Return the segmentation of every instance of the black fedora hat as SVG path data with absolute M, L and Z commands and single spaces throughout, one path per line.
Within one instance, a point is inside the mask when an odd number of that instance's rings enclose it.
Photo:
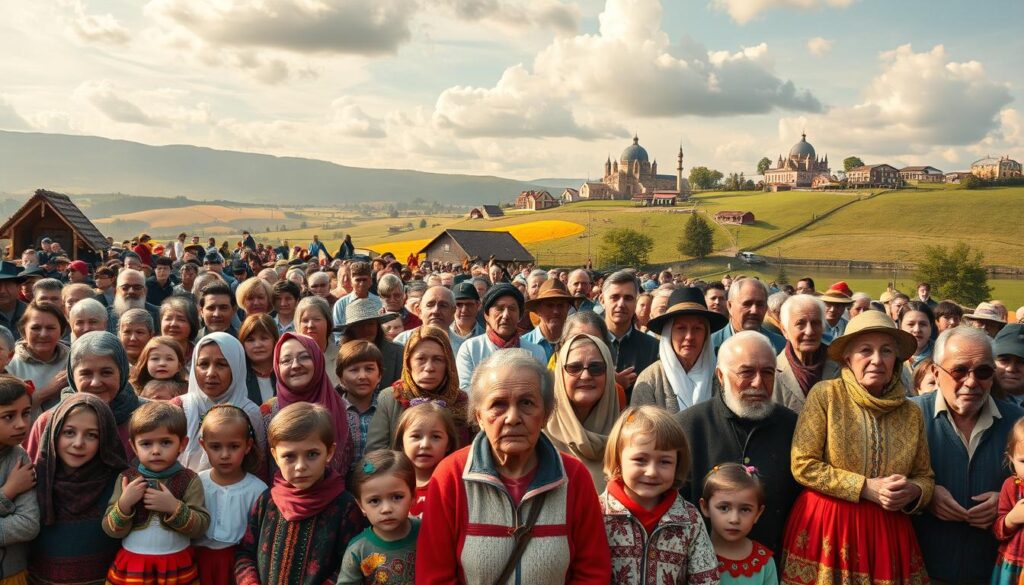
M 659 334 L 665 324 L 671 321 L 677 316 L 690 315 L 702 317 L 709 321 L 709 332 L 715 332 L 725 327 L 728 323 L 728 318 L 720 313 L 708 309 L 706 303 L 703 292 L 699 289 L 694 287 L 684 287 L 674 290 L 669 298 L 669 307 L 666 313 L 650 320 L 648 324 L 648 330 Z
M 0 260 L 0 280 L 22 280 L 23 278 L 21 274 L 23 270 L 22 267 L 18 266 L 12 262 Z

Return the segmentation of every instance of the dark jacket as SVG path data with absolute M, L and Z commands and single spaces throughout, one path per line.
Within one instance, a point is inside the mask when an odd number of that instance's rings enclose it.
M 387 388 L 401 377 L 403 368 L 403 361 L 404 347 L 400 345 L 385 339 L 380 339 L 376 344 L 382 353 L 383 359 L 383 365 L 381 373 L 381 380 L 378 388 Z
M 616 372 L 633 367 L 635 374 L 639 376 L 650 365 L 659 359 L 659 340 L 632 327 L 620 342 L 616 342 L 614 336 L 610 335 L 609 346 L 616 357 Z M 628 401 L 632 394 L 633 387 L 629 386 L 625 391 Z
M 0 324 L 10 330 L 16 342 L 20 339 L 20 333 L 17 326 L 18 322 L 27 310 L 28 305 L 24 302 L 17 299 L 12 317 L 11 317 L 9 321 L 7 315 L 0 311 Z
M 246 383 L 248 399 L 255 404 L 260 405 L 264 402 L 260 389 L 257 374 L 252 368 L 248 367 L 246 369 Z M 276 394 L 276 376 L 274 372 L 271 372 L 270 376 L 271 382 L 275 388 L 275 396 Z
M 159 285 L 154 275 L 145 280 L 146 288 L 146 299 L 147 303 L 158 307 L 162 304 L 163 300 L 172 295 L 174 291 L 174 283 L 172 278 L 168 278 L 163 286 Z
M 1024 410 L 1007 402 L 995 401 L 1001 418 L 995 418 L 991 427 L 985 431 L 973 457 L 968 460 L 968 453 L 946 412 L 934 414 L 937 391 L 911 400 L 922 408 L 936 486 L 943 486 L 962 507 L 969 508 L 977 504 L 970 497 L 987 492 L 999 492 L 1009 472 L 1005 464 L 1005 453 L 1007 437 L 1017 419 L 1024 415 Z M 941 520 L 927 511 L 913 519 L 929 578 L 949 583 L 989 581 L 997 554 L 998 544 L 991 530 L 974 528 L 964 522 L 949 522 Z
M 778 404 L 765 420 L 757 421 L 740 418 L 728 408 L 719 393 L 710 399 L 673 415 L 683 428 L 690 445 L 692 459 L 690 479 L 679 492 L 694 505 L 699 504 L 705 476 L 717 464 L 733 462 L 756 467 L 765 491 L 766 509 L 749 536 L 780 554 L 784 530 L 789 511 L 802 489 L 792 476 L 790 461 L 790 451 L 798 414 Z

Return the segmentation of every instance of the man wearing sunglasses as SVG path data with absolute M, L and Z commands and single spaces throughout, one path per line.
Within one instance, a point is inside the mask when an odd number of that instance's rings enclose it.
M 990 339 L 984 330 L 967 327 L 956 327 L 942 332 L 935 342 L 932 370 L 939 389 L 933 393 L 913 399 L 922 409 L 935 481 L 934 494 L 926 512 L 916 517 L 914 521 L 928 574 L 933 583 L 980 583 L 989 581 L 998 544 L 991 530 L 997 514 L 998 494 L 1007 475 L 1005 460 L 1007 437 L 1017 419 L 1024 415 L 1024 410 L 1010 402 L 994 400 L 990 395 L 995 379 L 995 363 Z

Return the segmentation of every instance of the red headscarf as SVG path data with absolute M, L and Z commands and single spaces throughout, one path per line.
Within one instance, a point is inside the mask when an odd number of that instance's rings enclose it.
M 275 347 L 274 354 L 274 372 L 276 376 L 277 400 L 278 408 L 282 409 L 293 403 L 306 402 L 320 405 L 327 409 L 331 416 L 335 439 L 335 454 L 330 466 L 343 477 L 347 473 L 346 446 L 349 440 L 349 432 L 345 401 L 337 392 L 330 381 L 325 368 L 325 357 L 315 340 L 306 336 L 289 332 L 281 336 Z M 291 339 L 300 342 L 313 358 L 313 376 L 307 387 L 292 389 L 285 385 L 279 364 L 280 351 L 284 343 Z

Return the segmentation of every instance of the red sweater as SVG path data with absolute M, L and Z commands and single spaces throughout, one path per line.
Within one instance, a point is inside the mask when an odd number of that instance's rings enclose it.
M 416 580 L 417 585 L 461 583 L 489 583 L 495 580 L 508 558 L 514 543 L 510 535 L 515 514 L 524 522 L 532 504 L 542 492 L 547 492 L 542 511 L 533 530 L 533 537 L 518 565 L 519 574 L 512 577 L 513 581 L 536 585 L 561 584 L 608 584 L 611 580 L 611 560 L 599 501 L 589 472 L 577 459 L 556 451 L 548 439 L 542 435 L 537 446 L 539 460 L 537 473 L 518 510 L 513 508 L 507 492 L 496 472 L 487 438 L 481 433 L 471 444 L 443 460 L 432 476 L 417 545 Z

